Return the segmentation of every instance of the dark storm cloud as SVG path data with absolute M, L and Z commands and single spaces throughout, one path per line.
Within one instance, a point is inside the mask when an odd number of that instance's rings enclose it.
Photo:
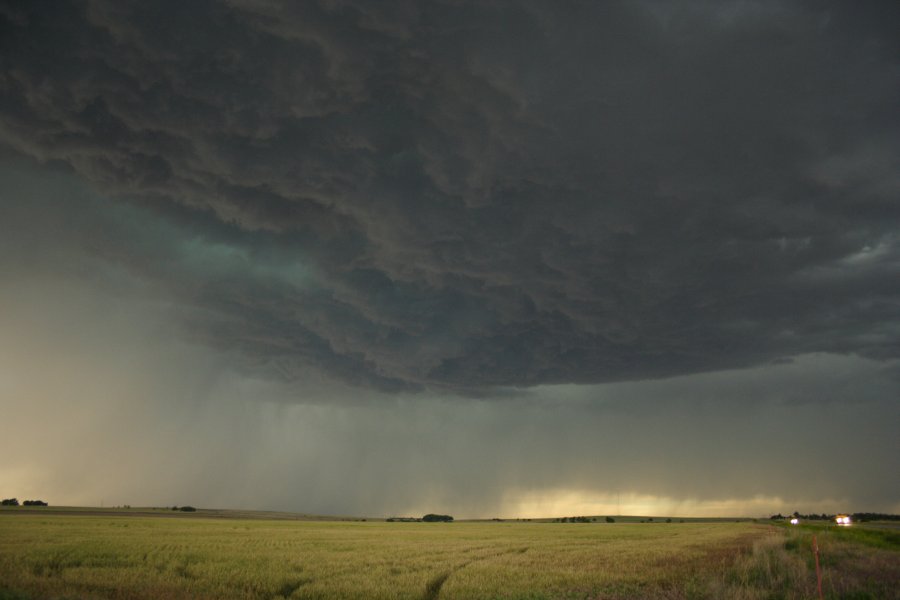
M 878 358 L 898 357 L 900 329 L 900 151 L 897 9 L 895 3 L 705 2 L 552 3 L 432 2 L 94 2 L 6 3 L 0 22 L 0 136 L 19 153 L 65 165 L 104 193 L 158 210 L 172 225 L 154 238 L 135 224 L 121 240 L 95 235 L 94 250 L 163 285 L 207 317 L 192 319 L 194 334 L 213 346 L 239 351 L 248 366 L 290 378 L 309 364 L 345 381 L 390 390 L 441 388 L 472 393 L 493 387 L 640 379 L 762 364 L 809 352 L 853 353 Z

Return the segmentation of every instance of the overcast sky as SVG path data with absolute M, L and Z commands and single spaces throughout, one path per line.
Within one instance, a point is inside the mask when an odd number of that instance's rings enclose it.
M 380 516 L 442 512 L 471 517 L 595 514 L 766 515 L 780 511 L 900 511 L 900 36 L 900 5 L 892 1 L 405 1 L 321 0 L 317 2 L 63 0 L 51 3 L 1 0 L 0 16 L 0 495 L 68 504 L 196 505 Z

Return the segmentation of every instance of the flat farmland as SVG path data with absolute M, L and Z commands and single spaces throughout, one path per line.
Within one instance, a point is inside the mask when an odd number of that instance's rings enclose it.
M 437 598 L 812 598 L 815 593 L 815 575 L 807 545 L 810 532 L 750 523 L 545 523 L 509 522 L 399 523 L 129 516 L 13 514 L 0 514 L 0 598 L 159 598 L 251 598 L 255 599 L 314 598 L 432 599 Z M 825 586 L 830 597 L 892 598 L 899 573 L 896 548 L 867 546 L 820 533 L 820 545 L 827 567 Z

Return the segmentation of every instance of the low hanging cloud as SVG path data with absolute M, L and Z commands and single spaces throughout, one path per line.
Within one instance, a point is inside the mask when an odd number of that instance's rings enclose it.
M 8 152 L 63 169 L 113 201 L 72 216 L 89 251 L 172 297 L 193 340 L 238 356 L 241 368 L 290 381 L 312 367 L 340 381 L 384 391 L 440 390 L 477 395 L 504 387 L 639 380 L 761 365 L 816 351 L 896 360 L 900 330 L 900 146 L 897 9 L 896 3 L 708 2 L 503 3 L 483 2 L 126 2 L 87 0 L 55 3 L 4 2 L 0 11 L 0 139 Z
M 308 343 L 308 338 L 273 335 L 269 320 L 291 327 L 285 306 L 302 303 L 306 317 L 317 310 L 324 321 L 338 309 L 311 267 L 275 238 L 233 230 L 228 237 L 212 235 L 209 222 L 163 218 L 147 208 L 103 199 L 71 175 L 6 157 L 0 169 L 0 308 L 0 437 L 6 446 L 0 472 L 6 495 L 46 499 L 52 504 L 247 507 L 362 516 L 419 515 L 439 510 L 460 517 L 520 517 L 604 514 L 763 516 L 778 512 L 899 511 L 900 481 L 895 476 L 900 445 L 895 429 L 900 413 L 900 360 L 828 353 L 805 354 L 758 367 L 679 376 L 660 380 L 584 385 L 538 385 L 511 395 L 501 390 L 479 390 L 481 398 L 459 398 L 459 388 L 398 395 L 396 385 Z
M 898 363 L 829 355 L 809 355 L 788 364 L 654 381 L 581 386 L 539 386 L 511 402 L 388 394 L 305 379 L 302 385 L 242 376 L 222 367 L 228 363 L 202 346 L 173 341 L 168 323 L 172 306 L 119 273 L 109 273 L 120 293 L 99 294 L 96 284 L 74 275 L 25 280 L 0 289 L 0 325 L 6 336 L 0 347 L 0 434 L 6 445 L 0 476 L 9 495 L 42 498 L 54 504 L 247 507 L 362 516 L 421 515 L 438 509 L 459 517 L 525 517 L 600 514 L 763 516 L 777 512 L 898 511 L 899 483 L 895 476 L 899 446 L 895 424 L 900 416 Z

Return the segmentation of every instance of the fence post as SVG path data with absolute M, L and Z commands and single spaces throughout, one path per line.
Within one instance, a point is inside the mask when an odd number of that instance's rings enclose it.
M 815 561 L 817 581 L 817 586 L 819 599 L 823 600 L 822 583 L 821 573 L 820 569 L 819 560 L 819 548 L 818 548 L 816 535 L 813 535 L 813 549 L 815 557 Z

